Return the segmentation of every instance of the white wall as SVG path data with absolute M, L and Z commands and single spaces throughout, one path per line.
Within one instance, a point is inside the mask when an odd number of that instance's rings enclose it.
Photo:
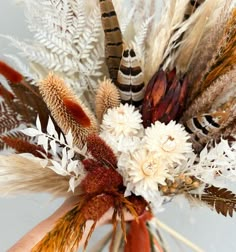
M 171 203 L 166 206 L 166 211 L 159 215 L 160 220 L 164 222 L 181 233 L 204 249 L 204 251 L 211 252 L 231 252 L 236 251 L 236 245 L 235 241 L 236 237 L 235 229 L 236 221 L 236 217 L 232 218 L 226 218 L 217 214 L 206 208 L 197 208 L 191 209 L 188 204 L 181 201 L 182 207 L 175 203 Z M 0 252 L 4 251 L 37 223 L 52 213 L 61 203 L 62 199 L 51 202 L 48 195 L 28 195 L 6 199 L 0 198 Z M 13 35 L 21 39 L 31 37 L 24 22 L 24 17 L 23 10 L 19 7 L 14 6 L 13 0 L 0 0 L 0 33 Z M 15 52 L 14 48 L 9 49 L 8 43 L 4 40 L 0 38 L 0 60 L 4 53 Z M 172 240 L 171 243 L 171 251 L 177 252 L 186 251 L 192 251 L 185 246 L 178 244 Z

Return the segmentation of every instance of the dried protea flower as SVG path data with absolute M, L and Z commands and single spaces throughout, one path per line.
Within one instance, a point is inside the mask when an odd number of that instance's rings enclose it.
M 120 103 L 120 97 L 119 92 L 115 85 L 112 83 L 110 79 L 103 78 L 105 79 L 101 82 L 100 83 L 97 93 L 96 98 L 96 113 L 98 121 L 101 123 L 103 116 L 109 108 L 111 108 L 118 107 Z
M 152 78 L 149 82 L 147 86 L 141 111 L 143 119 L 143 123 L 144 127 L 148 127 L 157 120 L 166 123 L 170 122 L 172 120 L 178 120 L 182 112 L 184 106 L 187 89 L 188 81 L 186 76 L 181 79 L 177 79 L 176 70 L 174 70 L 167 72 L 160 70 L 154 74 Z
M 84 144 L 88 135 L 92 134 L 97 132 L 97 124 L 96 120 L 94 116 L 91 112 L 78 98 L 70 88 L 66 85 L 64 81 L 57 76 L 52 73 L 50 73 L 47 78 L 40 83 L 39 88 L 45 102 L 50 110 L 52 115 L 57 123 L 65 134 L 66 134 L 71 130 L 73 136 L 74 142 L 78 147 L 82 147 Z

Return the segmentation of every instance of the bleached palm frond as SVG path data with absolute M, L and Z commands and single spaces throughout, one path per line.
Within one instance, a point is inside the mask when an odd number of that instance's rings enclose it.
M 43 192 L 49 193 L 55 196 L 65 196 L 69 195 L 68 190 L 68 183 L 69 179 L 67 177 L 61 176 L 48 168 L 43 166 L 40 162 L 46 161 L 38 158 L 30 159 L 26 158 L 20 155 L 13 154 L 11 155 L 1 155 L 0 164 L 0 191 L 1 195 L 9 196 L 10 195 L 16 195 L 21 193 L 30 192 L 34 193 Z

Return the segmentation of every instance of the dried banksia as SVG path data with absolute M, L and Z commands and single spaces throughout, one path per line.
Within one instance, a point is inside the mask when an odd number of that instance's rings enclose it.
M 74 142 L 78 147 L 82 147 L 84 144 L 88 135 L 97 132 L 97 123 L 95 118 L 91 112 L 78 98 L 70 88 L 66 85 L 64 81 L 57 76 L 52 73 L 50 73 L 47 78 L 42 81 L 39 86 L 40 91 L 52 115 L 59 126 L 66 135 L 70 129 L 73 136 Z
M 96 96 L 96 112 L 97 118 L 100 124 L 102 122 L 103 116 L 109 108 L 113 108 L 119 106 L 120 102 L 120 99 L 119 92 L 115 85 L 112 83 L 110 79 L 103 78 L 105 79 L 101 82 L 100 83 Z

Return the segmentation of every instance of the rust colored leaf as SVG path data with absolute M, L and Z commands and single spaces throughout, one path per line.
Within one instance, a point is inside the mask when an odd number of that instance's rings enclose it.
M 0 61 L 0 74 L 1 74 L 8 80 L 13 83 L 19 83 L 23 80 L 23 76 L 18 72 L 10 66 L 4 62 L 2 61 Z

